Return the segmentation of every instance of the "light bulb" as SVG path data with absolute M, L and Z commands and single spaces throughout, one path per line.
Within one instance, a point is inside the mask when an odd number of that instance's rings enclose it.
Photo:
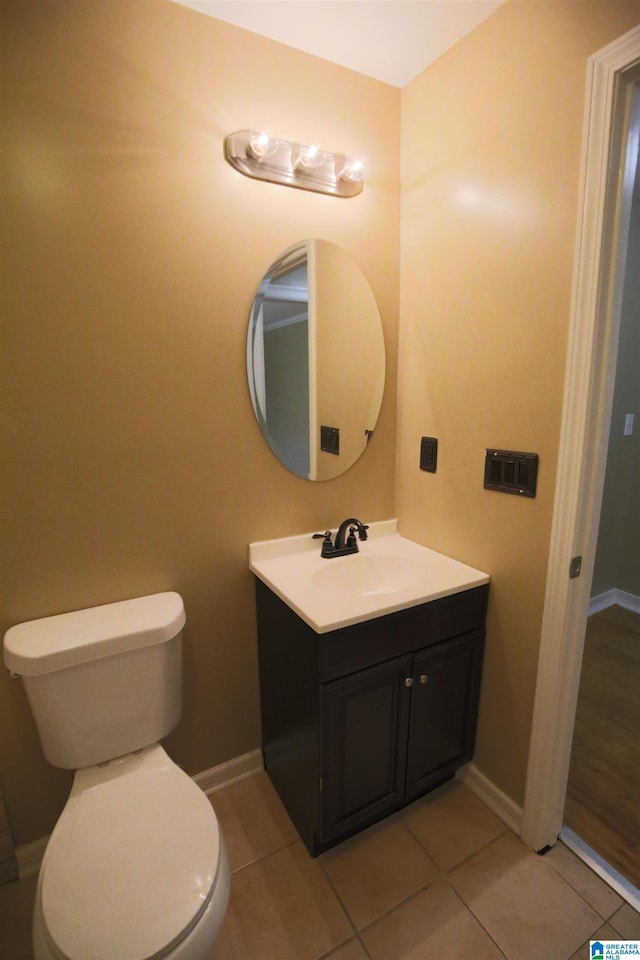
M 364 176 L 366 169 L 366 159 L 361 155 L 350 155 L 346 160 L 343 168 L 340 172 L 340 178 L 354 182 L 360 182 L 364 180 Z
M 300 145 L 298 154 L 296 160 L 296 167 L 307 169 L 314 169 L 320 166 L 324 163 L 326 154 L 314 144 Z
M 248 151 L 255 159 L 260 160 L 273 156 L 276 152 L 278 148 L 279 142 L 273 135 L 271 130 L 262 128 L 250 131 Z

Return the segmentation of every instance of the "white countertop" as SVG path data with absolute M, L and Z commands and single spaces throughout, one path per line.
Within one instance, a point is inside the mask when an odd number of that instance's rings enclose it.
M 312 533 L 249 544 L 249 569 L 307 623 L 315 631 L 320 634 L 418 605 L 488 583 L 489 575 L 400 536 L 396 519 L 371 523 L 367 540 L 359 543 L 359 552 L 345 557 L 321 558 L 322 541 L 312 539 Z

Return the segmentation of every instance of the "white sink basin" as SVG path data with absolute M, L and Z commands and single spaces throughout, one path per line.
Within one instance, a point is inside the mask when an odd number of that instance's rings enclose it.
M 316 571 L 312 577 L 313 585 L 329 593 L 336 592 L 350 594 L 356 596 L 370 596 L 376 594 L 391 594 L 404 590 L 410 585 L 424 576 L 424 567 L 418 562 L 410 558 L 392 555 L 371 555 L 360 553 L 336 559 L 335 564 L 330 564 Z
M 312 534 L 254 543 L 249 546 L 250 570 L 318 633 L 324 633 L 489 583 L 489 575 L 418 544 L 398 534 L 396 520 L 370 523 L 367 541 L 359 543 L 359 552 L 345 557 L 321 558 L 321 541 L 312 539 Z

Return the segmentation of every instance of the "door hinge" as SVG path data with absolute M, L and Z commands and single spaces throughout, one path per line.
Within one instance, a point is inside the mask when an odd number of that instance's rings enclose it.
M 323 781 L 321 776 L 319 779 L 319 791 L 322 792 L 323 786 Z
M 572 579 L 579 577 L 581 572 L 582 556 L 577 556 L 571 559 L 569 570 L 569 577 Z

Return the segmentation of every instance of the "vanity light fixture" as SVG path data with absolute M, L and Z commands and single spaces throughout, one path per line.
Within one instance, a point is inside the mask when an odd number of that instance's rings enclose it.
M 363 192 L 365 161 L 361 156 L 347 156 L 325 152 L 313 143 L 296 143 L 276 138 L 269 130 L 243 130 L 228 135 L 224 141 L 224 152 L 226 160 L 238 171 L 250 177 L 339 197 L 351 197 Z

